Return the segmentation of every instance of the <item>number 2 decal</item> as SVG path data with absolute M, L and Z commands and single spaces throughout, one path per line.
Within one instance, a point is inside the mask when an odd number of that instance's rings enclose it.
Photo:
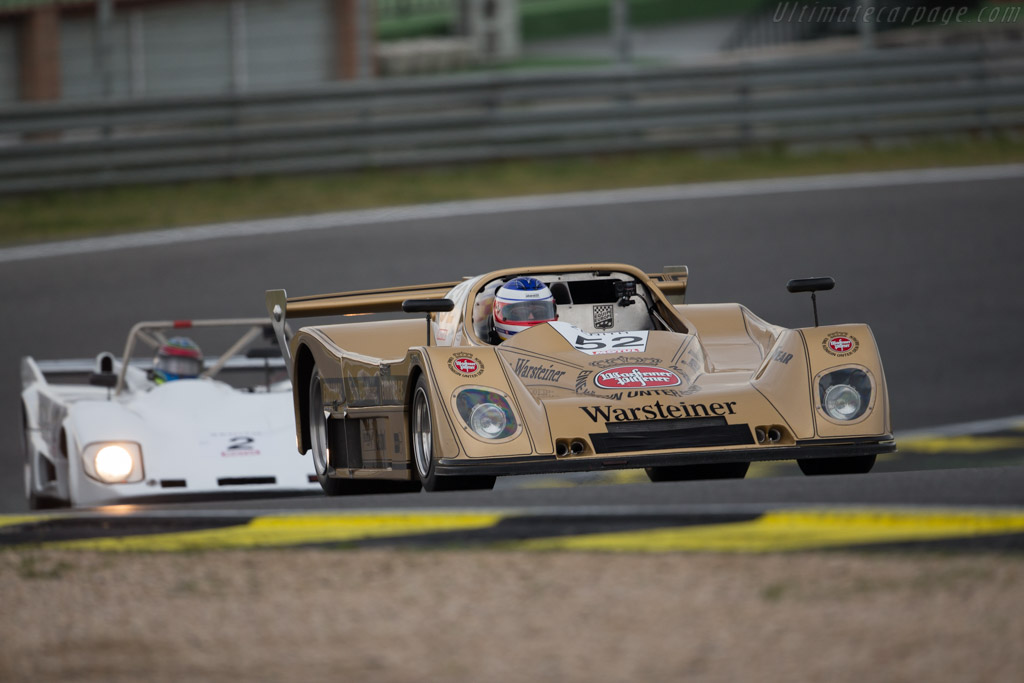
M 229 438 L 229 445 L 227 448 L 228 451 L 244 450 L 252 450 L 255 444 L 255 440 L 253 437 L 245 436 L 235 436 Z

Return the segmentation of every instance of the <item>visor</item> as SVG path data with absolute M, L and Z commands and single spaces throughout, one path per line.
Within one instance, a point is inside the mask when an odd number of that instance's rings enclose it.
M 202 372 L 203 364 L 200 359 L 192 357 L 176 356 L 165 356 L 158 359 L 157 368 L 170 375 L 181 377 L 196 377 Z
M 556 319 L 555 304 L 550 300 L 538 300 L 534 301 L 524 301 L 504 303 L 495 303 L 495 318 L 507 322 L 542 322 Z

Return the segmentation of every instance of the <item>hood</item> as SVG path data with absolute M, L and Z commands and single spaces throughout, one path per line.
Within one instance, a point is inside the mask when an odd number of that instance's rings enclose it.
M 595 333 L 584 331 L 565 323 L 554 322 L 537 326 L 514 337 L 496 349 L 498 355 L 525 391 L 539 401 L 587 396 L 618 400 L 630 395 L 686 396 L 699 390 L 698 381 L 706 370 L 705 357 L 696 335 L 661 331 L 638 331 Z

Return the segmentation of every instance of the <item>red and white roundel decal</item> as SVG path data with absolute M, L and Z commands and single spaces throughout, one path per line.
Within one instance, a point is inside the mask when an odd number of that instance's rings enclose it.
M 835 356 L 842 357 L 850 356 L 858 351 L 859 347 L 859 342 L 856 337 L 846 332 L 836 332 L 829 335 L 823 340 L 822 345 L 823 349 L 828 353 Z
M 470 375 L 477 372 L 479 365 L 475 359 L 464 357 L 453 360 L 452 365 L 455 370 L 463 374 Z
M 620 389 L 659 388 L 676 386 L 681 384 L 681 379 L 673 372 L 666 369 L 648 366 L 620 366 L 601 371 L 594 378 L 595 384 L 599 387 L 607 389 Z
M 850 338 L 842 336 L 836 336 L 829 339 L 828 343 L 830 348 L 837 353 L 845 353 L 851 350 L 853 346 L 853 342 Z

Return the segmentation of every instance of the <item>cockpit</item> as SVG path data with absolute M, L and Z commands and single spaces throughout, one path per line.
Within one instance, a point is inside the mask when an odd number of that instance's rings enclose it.
M 654 299 L 646 286 L 629 273 L 610 271 L 585 271 L 579 272 L 533 274 L 549 289 L 554 301 L 554 312 L 559 322 L 566 323 L 582 330 L 595 333 L 620 331 L 669 330 L 670 326 L 657 312 Z M 482 341 L 498 345 L 502 340 L 494 330 L 496 295 L 503 285 L 517 276 L 509 275 L 486 282 L 477 290 L 472 310 L 474 331 Z M 527 305 L 509 306 L 498 301 L 499 315 L 525 316 L 533 310 Z M 536 311 L 538 320 L 543 320 L 547 311 Z

